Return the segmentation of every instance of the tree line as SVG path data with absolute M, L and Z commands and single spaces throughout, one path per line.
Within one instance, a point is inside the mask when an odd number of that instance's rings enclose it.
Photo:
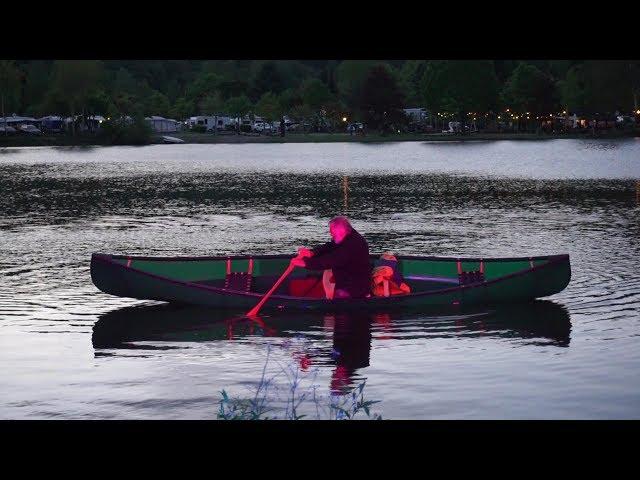
M 181 120 L 191 115 L 224 113 L 234 117 L 252 113 L 271 121 L 278 119 L 284 114 L 295 119 L 303 119 L 318 127 L 348 121 L 361 121 L 374 128 L 382 128 L 403 121 L 402 108 L 418 107 L 464 119 L 467 115 L 505 111 L 542 115 L 563 111 L 585 115 L 638 111 L 640 95 L 640 61 L 634 60 L 377 60 L 356 61 L 319 60 L 305 61 L 283 60 L 227 60 L 205 61 L 171 60 L 146 61 L 132 60 L 0 60 L 0 98 L 2 114 L 43 115 L 163 116 Z

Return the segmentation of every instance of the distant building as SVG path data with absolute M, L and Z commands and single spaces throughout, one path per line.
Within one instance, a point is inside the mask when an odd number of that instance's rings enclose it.
M 426 122 L 429 115 L 427 110 L 424 108 L 407 108 L 403 110 L 405 115 L 409 117 L 412 122 L 421 123 Z
M 181 128 L 181 123 L 173 119 L 167 119 L 163 117 L 157 116 L 152 116 L 150 117 L 146 117 L 145 119 L 153 129 L 155 132 L 162 133 L 178 132 Z

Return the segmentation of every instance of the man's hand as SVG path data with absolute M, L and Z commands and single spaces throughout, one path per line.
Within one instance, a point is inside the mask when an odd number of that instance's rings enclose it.
M 313 252 L 310 250 L 304 247 L 300 247 L 298 250 L 298 257 L 303 258 L 313 257 Z
M 295 257 L 290 261 L 290 264 L 296 267 L 305 267 L 305 263 L 303 258 L 299 256 Z

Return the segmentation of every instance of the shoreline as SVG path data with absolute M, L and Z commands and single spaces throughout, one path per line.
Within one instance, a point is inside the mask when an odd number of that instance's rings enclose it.
M 428 142 L 458 142 L 481 141 L 519 140 L 583 139 L 581 138 L 596 139 L 631 138 L 640 137 L 640 131 L 636 132 L 624 132 L 604 133 L 595 135 L 582 133 L 562 134 L 508 133 L 476 133 L 464 135 L 442 134 L 408 134 L 386 135 L 372 134 L 364 136 L 354 136 L 344 133 L 335 133 L 289 134 L 285 137 L 253 135 L 219 135 L 185 132 L 174 133 L 169 135 L 183 140 L 188 143 L 319 143 L 347 142 L 352 143 L 374 143 L 411 141 Z
M 625 138 L 640 138 L 640 131 L 634 132 L 613 132 L 601 133 L 594 135 L 589 133 L 549 134 L 523 133 L 475 133 L 463 135 L 447 134 L 409 134 L 385 135 L 373 134 L 362 136 L 353 136 L 346 133 L 316 133 L 304 134 L 300 133 L 288 134 L 284 137 L 260 135 L 215 135 L 211 133 L 176 132 L 165 135 L 183 140 L 185 144 L 245 144 L 250 143 L 271 144 L 294 143 L 334 143 L 338 142 L 357 143 L 381 143 L 410 141 L 415 142 L 460 142 L 514 140 L 522 140 L 537 141 L 563 139 L 579 139 L 602 140 Z M 82 136 L 72 137 L 63 135 L 31 137 L 13 136 L 5 138 L 0 137 L 0 148 L 15 147 L 66 146 L 70 147 L 95 146 L 116 146 L 112 144 L 96 143 L 94 136 Z M 145 145 L 154 145 L 163 144 L 160 135 L 154 135 L 153 140 Z

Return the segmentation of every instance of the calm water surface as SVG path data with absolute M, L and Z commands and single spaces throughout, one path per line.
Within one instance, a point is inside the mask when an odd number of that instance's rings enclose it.
M 540 142 L 401 143 L 393 144 L 172 145 L 100 148 L 0 148 L 0 419 L 215 419 L 220 390 L 247 397 L 260 380 L 269 353 L 266 373 L 272 376 L 295 365 L 306 385 L 317 385 L 317 395 L 344 394 L 366 380 L 365 395 L 386 419 L 640 419 L 640 246 L 640 140 L 611 141 L 559 140 Z M 490 257 L 570 253 L 573 279 L 564 292 L 531 304 L 511 306 L 484 316 L 404 312 L 354 316 L 268 314 L 258 323 L 233 320 L 228 313 L 113 297 L 99 292 L 90 281 L 89 263 L 92 252 L 156 255 L 210 255 L 294 252 L 296 247 L 327 241 L 327 219 L 340 212 L 348 215 L 376 253 L 388 250 L 401 254 Z M 286 378 L 280 373 L 273 385 L 287 387 Z M 305 403 L 301 408 L 312 416 L 316 406 Z

